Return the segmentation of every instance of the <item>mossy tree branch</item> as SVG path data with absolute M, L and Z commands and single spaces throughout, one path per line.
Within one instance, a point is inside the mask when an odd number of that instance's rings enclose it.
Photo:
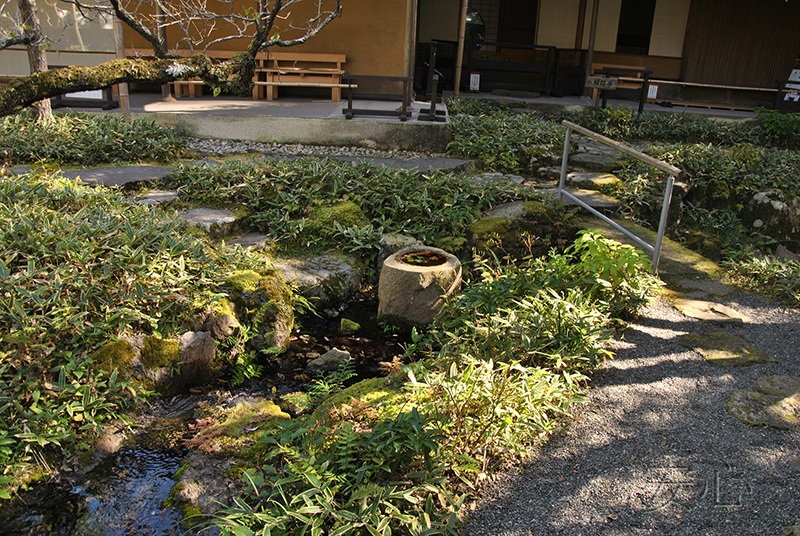
M 246 53 L 241 53 L 221 64 L 202 54 L 180 59 L 151 60 L 139 59 L 116 60 L 92 67 L 72 67 L 44 72 L 13 80 L 0 90 L 0 116 L 11 115 L 34 102 L 67 93 L 108 87 L 115 84 L 136 82 L 162 84 L 197 77 L 211 86 L 236 95 L 246 96 L 252 93 L 252 81 L 255 65 L 253 57 Z

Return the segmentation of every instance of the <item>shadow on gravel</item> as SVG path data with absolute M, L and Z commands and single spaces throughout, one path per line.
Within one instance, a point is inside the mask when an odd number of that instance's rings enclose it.
M 778 374 L 800 375 L 800 354 L 796 352 L 775 364 L 730 369 L 713 366 L 677 342 L 679 335 L 721 328 L 684 317 L 662 302 L 650 307 L 617 342 L 616 356 L 596 377 L 587 405 L 577 408 L 578 419 L 554 437 L 517 472 L 500 479 L 475 508 L 461 532 L 462 536 L 573 535 L 782 535 L 782 527 L 800 524 L 800 470 L 795 469 L 800 452 L 800 433 L 744 425 L 726 412 L 726 405 L 732 391 L 746 387 L 759 376 Z M 747 329 L 756 339 L 769 341 L 776 329 L 796 332 L 798 315 L 793 313 L 784 317 L 774 315 Z

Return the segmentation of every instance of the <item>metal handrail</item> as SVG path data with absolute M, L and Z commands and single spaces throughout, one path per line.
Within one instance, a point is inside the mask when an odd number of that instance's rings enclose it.
M 675 178 L 683 178 L 684 173 L 681 169 L 656 159 L 621 143 L 578 125 L 568 121 L 563 121 L 562 125 L 567 126 L 558 191 L 558 199 L 561 203 L 565 197 L 587 210 L 627 236 L 645 249 L 648 253 L 652 254 L 653 272 L 657 274 L 672 196 Z M 666 185 L 659 226 L 655 244 L 651 245 L 564 189 L 572 130 L 639 160 L 669 174 Z

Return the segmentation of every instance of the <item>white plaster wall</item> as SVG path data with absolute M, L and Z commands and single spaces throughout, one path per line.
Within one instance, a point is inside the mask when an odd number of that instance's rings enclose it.
M 684 40 L 688 19 L 691 0 L 657 0 L 649 51 L 649 55 L 673 57 L 682 57 Z

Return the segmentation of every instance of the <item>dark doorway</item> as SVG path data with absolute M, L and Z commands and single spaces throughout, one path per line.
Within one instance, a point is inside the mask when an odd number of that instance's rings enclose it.
M 536 42 L 536 26 L 538 11 L 538 0 L 502 0 L 500 12 L 499 42 L 526 45 L 534 45 Z
M 647 55 L 648 54 L 653 24 L 656 0 L 622 0 L 616 47 L 616 53 L 623 53 Z

